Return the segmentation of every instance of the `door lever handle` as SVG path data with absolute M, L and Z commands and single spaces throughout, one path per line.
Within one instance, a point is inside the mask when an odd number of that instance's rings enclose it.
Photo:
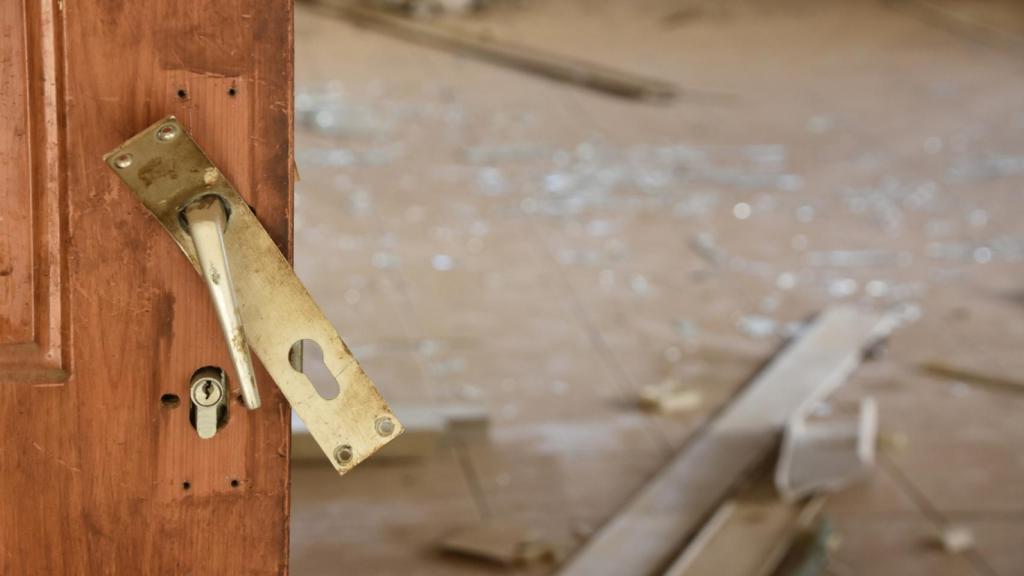
M 249 351 L 250 347 L 337 471 L 343 474 L 399 435 L 404 430 L 360 365 L 292 270 L 291 265 L 241 195 L 203 152 L 174 116 L 169 116 L 137 134 L 104 156 L 104 160 L 169 234 L 205 281 L 218 313 L 246 405 L 254 409 L 260 404 Z M 338 384 L 338 395 L 332 398 L 322 397 L 294 361 L 296 345 L 306 340 L 316 341 L 324 355 L 322 360 Z
M 251 410 L 260 407 L 260 399 L 247 340 L 240 316 L 229 264 L 224 244 L 224 231 L 230 220 L 223 202 L 216 195 L 206 195 L 189 202 L 182 211 L 182 218 L 193 243 L 201 271 L 214 304 L 230 355 L 238 377 L 243 401 L 246 407 Z

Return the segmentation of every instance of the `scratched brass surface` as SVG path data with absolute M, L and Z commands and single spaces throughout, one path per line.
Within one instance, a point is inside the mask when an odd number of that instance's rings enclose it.
M 179 217 L 180 208 L 199 197 L 213 193 L 225 201 L 230 214 L 223 240 L 234 282 L 242 322 L 251 347 L 338 472 L 343 474 L 401 433 L 403 429 L 368 376 L 292 270 L 290 265 L 244 200 L 172 115 L 148 127 L 103 158 L 166 229 L 200 273 L 194 246 Z M 341 392 L 329 401 L 319 395 L 305 374 L 292 368 L 288 355 L 294 344 L 305 339 L 315 340 L 324 352 L 324 362 L 337 381 Z M 159 129 L 177 129 L 175 137 L 163 141 L 156 136 Z M 394 427 L 377 425 L 381 419 L 390 419 Z M 131 155 L 130 164 L 124 160 L 126 153 Z M 391 431 L 386 437 L 377 430 Z

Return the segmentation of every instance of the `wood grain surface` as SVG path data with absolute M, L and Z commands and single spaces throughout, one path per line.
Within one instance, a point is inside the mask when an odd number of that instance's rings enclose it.
M 287 573 L 289 409 L 261 368 L 257 379 L 265 405 L 252 413 L 233 401 L 229 423 L 213 440 L 201 441 L 188 421 L 188 389 L 190 374 L 204 365 L 222 366 L 234 377 L 223 339 L 202 282 L 172 240 L 104 164 L 101 155 L 162 116 L 176 114 L 250 204 L 279 247 L 291 257 L 292 191 L 291 187 L 292 47 L 291 3 L 282 0 L 113 3 L 95 0 L 31 3 L 6 0 L 0 6 L 0 168 L 3 186 L 0 196 L 0 514 L 0 574 L 280 574 Z

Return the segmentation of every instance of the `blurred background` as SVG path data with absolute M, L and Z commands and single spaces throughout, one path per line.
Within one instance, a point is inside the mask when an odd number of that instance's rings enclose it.
M 410 431 L 351 474 L 339 479 L 296 423 L 292 507 L 291 573 L 298 575 L 461 575 L 558 573 L 726 408 L 809 319 L 839 305 L 899 319 L 884 350 L 876 350 L 814 414 L 837 418 L 851 406 L 863 425 L 865 399 L 877 410 L 877 428 L 852 427 L 864 463 L 856 478 L 793 503 L 769 494 L 757 505 L 814 516 L 814 520 L 766 537 L 759 507 L 737 531 L 697 525 L 707 544 L 731 536 L 735 552 L 770 544 L 775 554 L 748 574 L 1024 575 L 1024 274 L 1024 4 L 1011 0 L 422 0 L 363 2 L 324 0 L 295 6 L 296 128 L 295 260 L 298 273 Z M 748 474 L 715 478 L 745 510 L 763 482 Z M 779 565 L 805 539 L 815 562 Z M 696 550 L 691 533 L 681 535 L 675 551 Z

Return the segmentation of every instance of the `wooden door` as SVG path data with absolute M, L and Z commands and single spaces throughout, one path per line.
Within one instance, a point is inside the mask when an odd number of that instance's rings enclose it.
M 212 440 L 200 440 L 189 421 L 188 381 L 195 369 L 212 364 L 234 373 L 205 286 L 168 235 L 104 163 L 101 155 L 165 115 L 175 113 L 248 202 L 286 255 L 291 247 L 292 12 L 289 0 L 0 0 L 0 575 L 282 574 L 287 571 L 289 408 L 261 368 L 258 380 L 264 406 L 252 413 L 233 401 L 229 424 Z

